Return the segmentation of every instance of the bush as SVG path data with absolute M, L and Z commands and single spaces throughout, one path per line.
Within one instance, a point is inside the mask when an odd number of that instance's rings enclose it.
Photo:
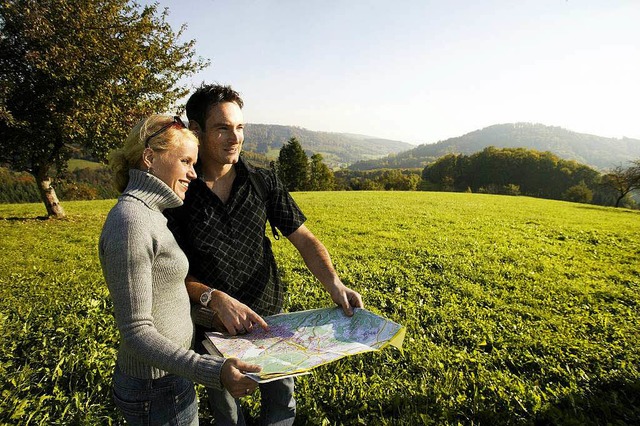
M 579 185 L 571 186 L 563 195 L 563 199 L 567 201 L 575 202 L 580 203 L 590 203 L 593 199 L 593 192 L 583 181 Z
M 64 172 L 55 179 L 54 186 L 58 197 L 62 202 L 67 201 L 85 200 L 108 199 L 116 198 L 119 194 L 112 184 L 112 175 L 109 169 L 102 167 L 88 167 Z M 27 172 L 15 172 L 0 166 L 0 203 L 31 203 L 40 202 L 41 198 L 34 177 Z
M 94 200 L 98 198 L 98 189 L 86 183 L 74 183 L 76 184 L 65 185 L 60 192 L 59 197 L 62 199 L 71 201 L 82 200 Z
M 39 192 L 33 176 L 24 172 L 14 172 L 4 167 L 0 167 L 0 203 L 25 203 L 36 202 L 40 200 Z

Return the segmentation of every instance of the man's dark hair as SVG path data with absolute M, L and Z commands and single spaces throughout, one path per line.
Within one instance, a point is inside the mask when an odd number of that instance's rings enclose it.
M 203 84 L 190 96 L 186 104 L 186 112 L 188 120 L 198 123 L 202 131 L 205 131 L 206 119 L 210 108 L 220 103 L 227 102 L 235 102 L 241 109 L 243 106 L 243 102 L 239 94 L 229 86 L 214 84 Z

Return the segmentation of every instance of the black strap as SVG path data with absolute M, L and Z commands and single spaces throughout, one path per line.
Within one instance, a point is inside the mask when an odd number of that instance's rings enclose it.
M 256 171 L 253 167 L 247 165 L 249 179 L 252 185 L 258 194 L 261 200 L 266 204 L 269 194 L 266 181 L 264 180 L 264 176 Z M 269 221 L 275 241 L 280 239 L 277 229 L 270 220 Z

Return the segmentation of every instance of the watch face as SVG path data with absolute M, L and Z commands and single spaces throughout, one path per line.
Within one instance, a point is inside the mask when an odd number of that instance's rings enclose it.
M 205 291 L 207 292 L 202 293 L 200 297 L 200 303 L 206 306 L 209 302 L 211 299 L 211 292 L 209 291 Z

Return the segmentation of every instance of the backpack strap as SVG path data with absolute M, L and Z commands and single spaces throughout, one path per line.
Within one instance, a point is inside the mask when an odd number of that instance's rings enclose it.
M 260 198 L 266 205 L 269 195 L 268 187 L 263 175 L 257 172 L 255 168 L 245 162 L 246 167 L 248 171 L 248 177 L 251 184 L 258 194 Z M 272 231 L 275 240 L 279 240 L 280 237 L 276 228 L 268 218 Z

